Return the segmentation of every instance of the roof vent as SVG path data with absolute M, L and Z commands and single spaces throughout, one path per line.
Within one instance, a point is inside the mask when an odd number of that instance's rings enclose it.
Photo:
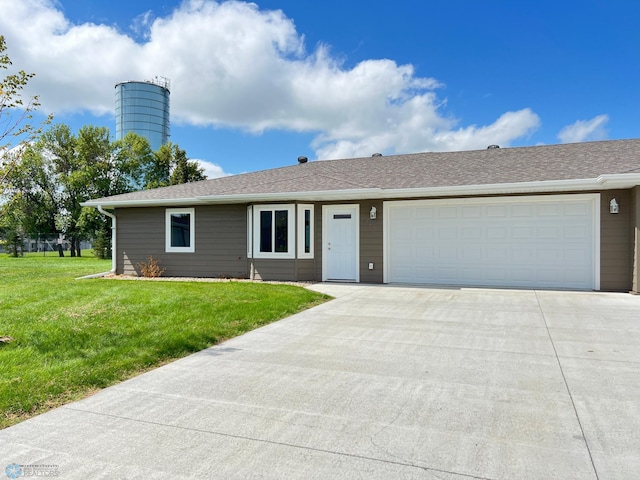
M 372 157 L 380 157 L 384 156 L 380 153 L 376 153 L 372 154 Z
M 499 149 L 500 147 L 501 146 L 497 145 L 493 144 L 495 145 L 490 145 L 486 148 L 489 149 Z
M 299 156 L 298 159 L 297 158 L 299 164 L 303 164 L 308 162 L 308 158 L 305 156 Z

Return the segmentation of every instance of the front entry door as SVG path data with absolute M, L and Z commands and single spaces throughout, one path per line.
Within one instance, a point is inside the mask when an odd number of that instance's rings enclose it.
M 359 282 L 359 205 L 323 205 L 323 281 L 338 281 Z

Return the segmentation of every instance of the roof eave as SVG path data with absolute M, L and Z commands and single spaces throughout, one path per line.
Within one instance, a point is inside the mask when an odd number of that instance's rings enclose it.
M 630 188 L 640 185 L 640 172 L 630 174 L 612 174 L 602 175 L 596 178 L 493 184 L 391 189 L 373 188 L 340 190 L 250 194 L 216 195 L 171 199 L 112 200 L 105 199 L 83 202 L 81 206 L 110 208 L 191 206 L 198 205 L 268 202 L 305 201 L 328 201 L 374 199 L 386 199 L 416 197 L 465 196 L 508 194 L 564 192 L 573 191 L 604 190 L 622 188 Z
M 141 207 L 168 206 L 188 206 L 200 204 L 204 203 L 193 197 L 185 197 L 187 198 L 173 199 L 149 199 L 127 200 L 109 200 L 108 198 L 88 201 L 79 203 L 83 207 L 92 207 L 96 208 L 101 205 L 104 208 L 118 208 Z
M 510 194 L 543 193 L 600 190 L 607 190 L 621 188 L 631 188 L 640 184 L 640 174 L 613 174 L 609 175 L 602 175 L 596 178 L 584 179 L 558 180 L 478 185 L 469 185 L 407 189 L 388 189 L 384 190 L 383 198 L 424 197 L 455 196 L 498 195 Z

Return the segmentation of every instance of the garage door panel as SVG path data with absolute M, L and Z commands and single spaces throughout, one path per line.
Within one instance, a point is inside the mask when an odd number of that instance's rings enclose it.
M 484 277 L 483 278 L 484 273 L 481 268 L 462 268 L 462 274 L 461 278 L 465 281 L 465 283 L 473 284 L 478 282 L 482 282 Z
M 503 217 L 503 218 L 507 216 L 508 211 L 508 207 L 505 205 L 491 205 L 486 207 L 486 211 L 487 217 L 499 217 L 497 218 Z
M 456 207 L 442 207 L 438 209 L 437 210 L 439 219 L 440 218 L 458 218 L 458 208 Z
M 466 260 L 468 264 L 472 264 L 482 262 L 483 252 L 481 245 L 472 245 L 470 246 L 461 247 L 461 254 L 462 258 Z
M 458 279 L 458 269 L 451 267 L 439 267 L 435 270 L 437 271 L 437 275 L 441 278 L 446 282 L 453 283 L 457 283 Z
M 562 228 L 559 226 L 552 225 L 550 226 L 546 226 L 538 227 L 537 232 L 537 238 L 540 240 L 545 240 L 556 241 L 560 239 L 562 234 Z
M 564 260 L 565 264 L 571 265 L 582 264 L 587 264 L 589 261 L 591 256 L 591 252 L 585 249 L 574 249 L 568 248 L 564 250 Z
M 563 275 L 556 269 L 545 268 L 541 268 L 537 270 L 536 275 L 538 282 L 546 283 L 550 285 L 563 283 Z
M 463 207 L 462 210 L 462 214 L 463 218 L 481 218 L 483 215 L 483 208 L 481 207 Z
M 455 260 L 458 255 L 458 249 L 454 247 L 448 246 L 442 246 L 437 249 L 437 258 L 440 260 Z
M 508 238 L 508 232 L 507 228 L 503 227 L 487 227 L 485 231 L 486 231 L 486 235 L 487 239 L 494 240 L 500 240 Z
M 417 207 L 413 213 L 417 219 L 422 219 L 433 218 L 434 216 L 434 208 L 430 207 Z
M 537 206 L 537 214 L 540 216 L 552 216 L 557 217 L 561 215 L 562 206 L 554 203 L 545 203 Z
M 564 250 L 560 250 L 549 246 L 546 248 L 541 248 L 537 250 L 536 255 L 536 260 L 541 264 L 549 264 L 553 265 L 558 264 L 563 262 L 565 258 L 565 254 Z
M 585 226 L 579 225 L 581 226 L 567 226 L 564 230 L 564 234 L 566 238 L 579 240 L 580 239 L 587 239 L 589 236 L 589 229 Z
M 526 240 L 534 238 L 533 228 L 529 226 L 516 226 L 511 229 L 511 238 L 518 240 Z
M 532 217 L 534 214 L 534 208 L 532 205 L 528 205 L 515 205 L 511 206 L 510 211 L 511 216 L 516 218 L 521 217 Z
M 426 241 L 432 240 L 434 237 L 434 229 L 431 227 L 416 227 L 415 230 L 415 237 L 417 240 Z
M 510 260 L 512 264 L 532 264 L 535 260 L 535 249 L 531 247 L 524 246 L 511 247 L 510 254 Z
M 459 228 L 455 227 L 446 226 L 438 230 L 438 238 L 441 240 L 454 240 L 458 238 L 458 229 Z
M 574 202 L 564 205 L 564 212 L 565 216 L 570 216 L 587 217 L 591 215 L 591 213 L 587 205 L 581 203 Z
M 483 240 L 483 229 L 479 227 L 463 227 L 462 230 L 462 238 L 466 240 Z
M 582 195 L 580 199 L 573 200 L 565 196 L 527 197 L 495 199 L 443 201 L 388 202 L 387 221 L 387 281 L 397 282 L 474 285 L 538 287 L 595 288 L 595 195 Z
M 419 248 L 415 249 L 415 253 L 413 257 L 414 258 L 416 258 L 420 260 L 428 260 L 432 261 L 435 257 L 434 252 L 434 248 L 432 247 L 426 247 L 422 248 Z

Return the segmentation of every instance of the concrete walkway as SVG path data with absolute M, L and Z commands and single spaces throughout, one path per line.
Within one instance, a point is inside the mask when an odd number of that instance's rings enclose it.
M 319 284 L 310 288 L 337 296 L 336 300 L 226 342 L 0 432 L 0 474 L 8 464 L 49 466 L 63 479 L 301 478 L 432 479 L 631 479 L 640 476 L 640 297 L 622 294 L 510 290 L 425 288 Z

